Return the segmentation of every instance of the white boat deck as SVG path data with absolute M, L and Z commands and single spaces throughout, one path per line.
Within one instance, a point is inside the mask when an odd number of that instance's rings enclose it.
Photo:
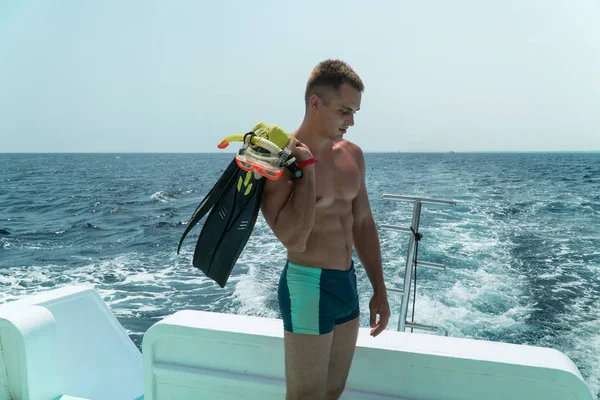
M 62 400 L 87 399 L 101 400 L 226 399 L 283 399 L 285 390 L 281 320 L 194 311 L 181 311 L 164 319 L 150 328 L 144 337 L 141 355 L 95 290 L 89 287 L 71 287 L 56 290 L 0 306 L 0 399 Z M 369 337 L 369 329 L 360 329 L 356 353 L 343 399 L 390 399 L 449 400 L 498 399 L 591 400 L 592 396 L 577 368 L 564 354 L 552 349 L 475 340 L 386 331 L 376 338 Z

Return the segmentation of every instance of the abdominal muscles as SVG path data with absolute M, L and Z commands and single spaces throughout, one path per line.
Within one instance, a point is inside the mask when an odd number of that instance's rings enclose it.
M 305 251 L 301 252 L 289 252 L 288 257 L 292 262 L 308 266 L 327 269 L 347 270 L 351 267 L 352 247 L 353 242 L 352 231 L 353 218 L 351 202 L 339 200 L 330 202 L 330 205 L 317 200 L 315 222 L 314 228 L 308 239 Z

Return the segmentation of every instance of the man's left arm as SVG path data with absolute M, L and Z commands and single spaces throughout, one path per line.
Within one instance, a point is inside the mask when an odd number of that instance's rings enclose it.
M 361 178 L 361 186 L 356 198 L 353 200 L 352 211 L 354 220 L 353 227 L 353 238 L 355 250 L 368 276 L 373 288 L 374 294 L 369 304 L 370 312 L 370 317 L 371 335 L 376 336 L 386 328 L 390 317 L 390 313 L 383 273 L 380 244 L 377 228 L 372 213 L 367 193 L 365 176 L 366 170 L 364 156 L 361 150 L 357 148 L 357 154 L 356 159 L 359 166 Z M 377 315 L 379 315 L 379 321 L 375 320 Z

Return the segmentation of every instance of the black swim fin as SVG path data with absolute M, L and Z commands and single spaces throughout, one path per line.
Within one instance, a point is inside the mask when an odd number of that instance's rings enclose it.
M 251 234 L 259 212 L 265 182 L 264 178 L 256 179 L 253 172 L 245 171 L 238 167 L 234 159 L 213 188 L 205 197 L 195 211 L 180 241 L 179 248 L 185 236 L 193 227 L 210 210 L 200 234 L 194 251 L 193 264 L 222 287 L 224 287 L 238 258 L 246 244 Z
M 236 175 L 236 173 L 239 168 L 236 163 L 235 158 L 228 166 L 214 186 L 203 199 L 194 212 L 187 224 L 187 226 L 179 242 L 177 250 L 177 254 L 179 254 L 182 244 L 186 236 L 193 228 L 215 204 L 223 194 L 229 187 Z

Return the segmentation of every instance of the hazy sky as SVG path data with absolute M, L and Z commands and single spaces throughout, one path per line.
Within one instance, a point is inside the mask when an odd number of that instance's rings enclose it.
M 366 87 L 356 124 L 346 136 L 367 151 L 519 151 L 600 150 L 600 0 L 403 1 L 347 0 L 337 2 L 315 1 L 93 1 L 71 0 L 54 1 L 2 0 L 0 4 L 0 152 L 218 152 L 217 145 L 225 135 L 248 131 L 258 120 L 280 125 L 289 132 L 297 128 L 304 114 L 303 90 L 310 70 L 325 58 L 343 58 L 361 75 Z

